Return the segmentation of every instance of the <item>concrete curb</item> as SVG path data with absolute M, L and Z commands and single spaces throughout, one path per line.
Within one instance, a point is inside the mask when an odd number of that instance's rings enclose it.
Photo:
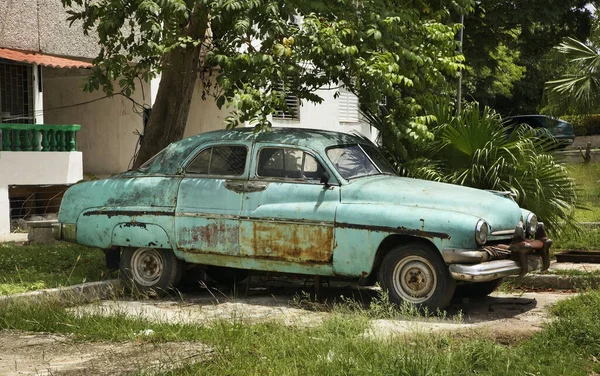
M 539 274 L 534 274 L 522 277 L 514 276 L 509 276 L 505 278 L 505 281 L 512 283 L 534 288 L 558 290 L 567 290 L 579 288 L 596 288 L 600 286 L 600 275 L 587 276 L 585 275 L 575 275 L 571 276 L 567 275 Z
M 115 295 L 119 291 L 120 283 L 118 279 L 96 282 L 91 282 L 65 287 L 40 290 L 30 292 L 8 295 L 0 296 L 0 304 L 4 303 L 23 302 L 35 303 L 40 301 L 55 300 L 67 301 L 71 303 L 81 304 L 104 299 Z
M 90 282 L 66 287 L 38 290 L 30 292 L 0 296 L 0 304 L 7 303 L 35 303 L 43 301 L 54 300 L 64 301 L 75 304 L 82 304 L 105 299 L 118 295 L 121 289 L 121 282 L 117 279 L 105 280 L 107 281 Z M 589 276 L 581 275 L 572 275 L 532 274 L 524 277 L 512 276 L 505 277 L 505 281 L 511 283 L 533 288 L 559 290 L 569 290 L 579 288 L 596 288 L 600 287 L 600 275 Z

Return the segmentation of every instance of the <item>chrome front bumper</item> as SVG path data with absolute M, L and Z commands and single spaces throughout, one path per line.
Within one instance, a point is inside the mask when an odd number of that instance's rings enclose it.
M 453 279 L 461 281 L 476 282 L 485 282 L 511 275 L 522 275 L 524 270 L 518 262 L 506 259 L 508 260 L 501 260 L 491 261 L 473 265 L 457 264 L 453 264 L 449 266 L 450 273 Z M 543 261 L 541 256 L 535 255 L 531 255 L 527 257 L 527 268 L 525 273 L 543 269 Z
M 449 248 L 443 250 L 444 261 L 449 264 L 449 270 L 453 279 L 461 281 L 474 282 L 485 282 L 511 275 L 524 275 L 531 271 L 548 269 L 550 262 L 549 251 L 552 241 L 546 235 L 543 223 L 539 223 L 534 240 L 525 239 L 523 228 L 518 226 L 510 244 L 489 246 L 478 250 L 455 249 Z

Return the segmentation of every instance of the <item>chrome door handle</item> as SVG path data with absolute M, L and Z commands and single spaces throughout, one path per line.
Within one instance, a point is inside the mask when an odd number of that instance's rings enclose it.
M 224 184 L 225 188 L 229 190 L 233 191 L 237 193 L 243 193 L 245 190 L 246 181 L 232 180 L 226 180 Z
M 265 190 L 268 186 L 268 183 L 264 182 L 248 182 L 246 185 L 245 192 L 257 192 Z

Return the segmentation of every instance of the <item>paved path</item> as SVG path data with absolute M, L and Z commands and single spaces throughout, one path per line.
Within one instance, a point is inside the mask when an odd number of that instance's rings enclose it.
M 24 242 L 28 241 L 28 233 L 11 233 L 9 234 L 0 234 L 0 243 L 9 242 Z

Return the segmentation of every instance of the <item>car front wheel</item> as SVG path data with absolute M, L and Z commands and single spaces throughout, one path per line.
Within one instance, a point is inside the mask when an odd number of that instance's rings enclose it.
M 145 293 L 159 296 L 163 296 L 170 290 L 178 286 L 182 277 L 182 263 L 176 257 L 171 250 L 150 248 L 123 248 L 120 263 L 120 278 L 125 281 L 127 287 Z
M 450 275 L 448 269 L 436 249 L 425 244 L 416 243 L 395 247 L 385 255 L 379 270 L 379 281 L 383 289 L 387 291 L 391 302 L 399 305 L 403 302 L 411 303 L 422 309 L 426 308 L 431 312 L 446 308 L 453 296 L 456 284 Z

